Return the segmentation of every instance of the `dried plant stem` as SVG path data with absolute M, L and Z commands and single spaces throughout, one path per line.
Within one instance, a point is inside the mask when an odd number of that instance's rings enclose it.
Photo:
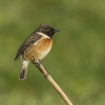
M 34 60 L 36 61 L 32 63 L 41 71 L 41 72 L 44 76 L 51 84 L 56 90 L 65 102 L 67 105 L 73 105 L 71 102 L 62 90 L 58 85 L 53 79 L 47 72 L 39 61 L 40 60 Z

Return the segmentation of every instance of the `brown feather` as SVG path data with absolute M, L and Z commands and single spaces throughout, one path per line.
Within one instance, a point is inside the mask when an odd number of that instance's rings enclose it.
M 31 46 L 41 38 L 42 36 L 37 34 L 34 32 L 28 37 L 27 38 L 18 50 L 17 54 L 15 58 L 15 60 L 29 47 Z

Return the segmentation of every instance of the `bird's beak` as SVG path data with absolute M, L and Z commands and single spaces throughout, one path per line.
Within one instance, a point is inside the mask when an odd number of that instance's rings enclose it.
M 58 32 L 62 30 L 54 30 L 54 32 Z

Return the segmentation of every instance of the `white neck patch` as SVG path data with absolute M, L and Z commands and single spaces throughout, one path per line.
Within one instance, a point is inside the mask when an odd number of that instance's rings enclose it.
M 51 38 L 47 35 L 42 33 L 42 32 L 38 32 L 36 33 L 44 37 L 45 38 L 49 38 L 49 39 Z

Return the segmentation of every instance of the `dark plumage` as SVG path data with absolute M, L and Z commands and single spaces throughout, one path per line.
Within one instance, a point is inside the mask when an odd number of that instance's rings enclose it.
M 49 52 L 52 46 L 52 36 L 53 36 L 55 32 L 59 32 L 59 30 L 55 30 L 54 28 L 50 26 L 45 24 L 41 24 L 32 34 L 28 36 L 24 42 L 18 50 L 17 54 L 16 55 L 15 60 L 19 57 L 21 56 L 22 60 L 22 67 L 19 78 L 23 80 L 26 79 L 27 71 L 29 62 L 33 62 L 36 59 L 40 59 L 40 60 L 44 58 Z

